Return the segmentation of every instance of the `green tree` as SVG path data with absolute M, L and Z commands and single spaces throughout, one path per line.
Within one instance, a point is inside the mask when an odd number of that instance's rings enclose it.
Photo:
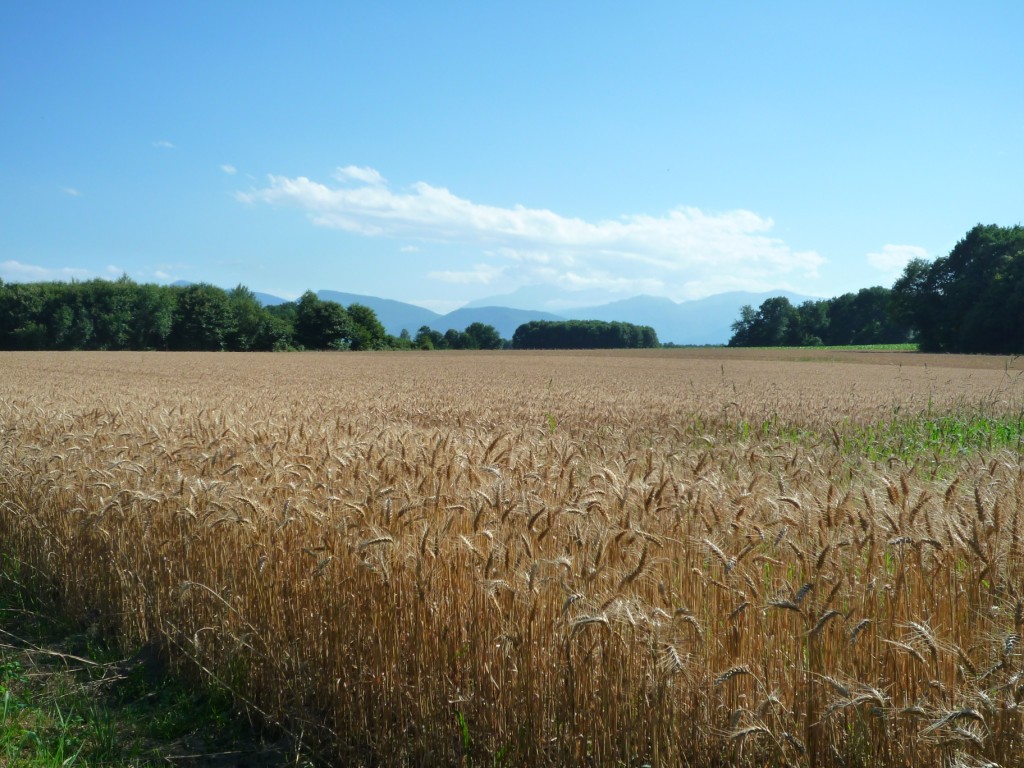
M 380 322 L 374 310 L 362 304 L 354 303 L 348 306 L 347 311 L 352 323 L 351 338 L 351 348 L 358 351 L 374 349 L 382 349 L 387 347 L 386 339 L 387 335 L 386 330 Z
M 3 349 L 16 350 L 44 349 L 48 339 L 46 328 L 42 321 L 45 299 L 41 284 L 30 284 L 6 283 L 0 293 L 0 345 Z
M 446 349 L 447 345 L 443 334 L 425 325 L 420 327 L 414 339 L 415 346 L 420 349 Z
M 133 305 L 137 286 L 125 275 L 115 281 L 93 280 L 86 283 L 87 300 L 90 304 L 90 314 L 93 320 L 94 328 L 95 346 L 100 349 L 121 350 L 130 348 L 136 319 Z
M 448 329 L 444 335 L 444 342 L 445 348 L 455 350 L 461 350 L 470 348 L 471 341 L 466 334 L 455 329 Z
M 240 284 L 227 293 L 231 315 L 231 328 L 226 340 L 227 349 L 236 351 L 249 351 L 258 350 L 265 351 L 263 335 L 268 316 L 253 292 Z
M 795 334 L 798 340 L 798 344 L 802 346 L 817 346 L 823 344 L 828 335 L 830 326 L 829 305 L 826 301 L 809 300 L 802 303 L 797 309 L 797 325 Z
M 485 350 L 496 350 L 502 348 L 503 342 L 497 329 L 490 325 L 479 322 L 474 322 L 465 328 L 465 334 L 472 340 L 473 348 Z
M 637 326 L 629 323 L 588 320 L 572 320 L 568 321 L 531 321 L 519 326 L 513 335 L 511 346 L 516 349 L 587 349 L 657 347 L 659 344 L 655 330 L 649 326 Z
M 174 324 L 177 296 L 175 288 L 150 284 L 136 286 L 133 311 L 134 321 L 131 336 L 131 347 L 136 349 L 168 350 Z
M 755 335 L 758 318 L 757 312 L 750 304 L 741 306 L 740 313 L 740 317 L 732 323 L 731 328 L 733 334 L 728 343 L 729 346 L 744 347 L 754 345 L 752 341 Z
M 910 262 L 894 285 L 891 303 L 894 316 L 913 322 L 921 348 L 928 351 L 987 353 L 1024 353 L 1024 240 L 1024 226 L 1004 227 L 979 224 L 970 230 L 948 255 L 929 263 L 918 260 Z
M 880 286 L 861 289 L 855 293 L 847 293 L 826 302 L 829 320 L 827 334 L 823 337 L 829 345 L 901 343 L 910 340 L 911 328 L 892 313 L 892 290 Z
M 729 342 L 729 346 L 772 346 L 799 345 L 801 336 L 800 331 L 799 314 L 786 297 L 773 297 L 765 300 L 755 313 L 749 306 L 742 307 L 740 319 L 733 324 L 734 335 Z
M 351 346 L 353 335 L 353 322 L 345 308 L 336 302 L 320 300 L 312 291 L 306 291 L 299 299 L 296 308 L 294 331 L 296 343 L 307 349 L 315 350 L 334 349 L 347 349 Z
M 219 351 L 225 349 L 227 340 L 234 334 L 233 319 L 230 302 L 224 290 L 212 285 L 200 283 L 177 289 L 177 298 L 171 333 L 171 346 L 175 349 L 189 351 Z

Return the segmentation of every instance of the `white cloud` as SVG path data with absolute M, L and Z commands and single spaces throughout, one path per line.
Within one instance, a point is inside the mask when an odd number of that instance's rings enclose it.
M 445 282 L 461 284 L 477 284 L 488 285 L 502 276 L 506 272 L 506 267 L 487 264 L 476 264 L 471 270 L 463 271 L 432 271 L 428 273 L 428 277 Z
M 405 245 L 399 249 L 401 253 L 416 253 L 420 251 L 419 247 L 412 245 Z
M 502 207 L 476 203 L 421 181 L 404 190 L 394 191 L 375 169 L 349 166 L 335 172 L 336 186 L 301 177 L 269 176 L 267 186 L 237 195 L 244 202 L 295 206 L 307 212 L 313 224 L 374 237 L 403 237 L 479 248 L 483 255 L 503 261 L 504 276 L 513 282 L 637 282 L 672 298 L 695 298 L 709 294 L 724 280 L 736 288 L 776 287 L 795 277 L 815 278 L 824 259 L 814 251 L 796 251 L 771 233 L 774 221 L 745 209 L 712 214 L 693 207 L 679 207 L 660 215 L 634 214 L 596 221 L 564 216 L 550 210 L 522 206 Z M 496 279 L 498 266 L 482 271 L 479 264 L 468 272 L 435 271 L 430 275 L 438 280 L 480 283 Z
M 15 260 L 0 261 L 0 278 L 13 282 L 62 281 L 69 281 L 73 279 L 86 279 L 91 277 L 95 274 L 87 269 L 65 267 L 61 268 L 52 268 L 23 263 Z
M 927 251 L 922 247 L 910 245 L 897 245 L 885 244 L 880 251 L 867 254 L 867 261 L 872 267 L 889 277 L 899 277 L 907 263 L 914 259 L 926 259 L 928 255 Z
M 169 281 L 173 279 L 173 276 L 170 274 L 161 270 L 157 270 L 153 273 L 156 278 L 160 280 Z
M 176 147 L 172 142 L 165 140 L 158 140 L 152 142 L 153 147 L 160 149 L 175 149 Z
M 221 164 L 220 169 L 226 174 L 231 175 L 235 175 L 237 172 L 237 168 L 230 164 Z
M 604 272 L 591 272 L 585 275 L 578 274 L 572 271 L 568 271 L 558 275 L 551 281 L 570 291 L 586 291 L 598 289 L 612 293 L 618 293 L 626 295 L 647 294 L 663 294 L 666 288 L 664 281 L 656 278 L 638 278 L 620 277 Z
M 539 264 L 549 264 L 552 260 L 552 256 L 548 253 L 537 251 L 524 251 L 511 248 L 501 248 L 494 251 L 488 251 L 488 255 L 497 255 L 503 258 L 518 262 L 525 262 Z M 562 261 L 569 262 L 572 254 L 564 253 L 562 257 Z
M 77 188 L 71 187 L 61 187 L 61 192 L 66 195 L 74 197 L 78 197 L 81 196 L 81 192 Z
M 352 165 L 339 168 L 335 171 L 334 177 L 339 181 L 343 183 L 350 180 L 365 183 L 370 185 L 379 186 L 386 184 L 386 180 L 377 170 L 368 167 L 350 166 Z

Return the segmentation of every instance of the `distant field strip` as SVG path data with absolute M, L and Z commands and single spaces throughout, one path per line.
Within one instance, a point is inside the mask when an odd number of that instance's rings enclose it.
M 150 644 L 186 674 L 215 678 L 254 714 L 318 742 L 338 763 L 358 765 L 743 765 L 1024 766 L 1024 465 L 1024 365 L 1018 359 L 919 355 L 895 351 L 692 349 L 593 353 L 331 353 L 285 354 L 13 353 L 0 355 L 0 552 L 7 575 L 58 595 L 69 614 L 115 636 L 129 649 Z

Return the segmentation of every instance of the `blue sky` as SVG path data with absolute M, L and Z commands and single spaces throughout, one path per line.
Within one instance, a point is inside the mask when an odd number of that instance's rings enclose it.
M 47 2 L 0 3 L 0 278 L 10 281 L 128 275 L 139 281 L 205 281 L 294 297 L 309 287 L 378 295 L 442 309 L 532 284 L 615 298 L 644 293 L 685 300 L 728 290 L 785 288 L 822 297 L 892 281 L 910 256 L 943 256 L 974 223 L 1019 224 L 1024 216 L 1024 2 L 1002 2 L 531 2 L 415 3 Z

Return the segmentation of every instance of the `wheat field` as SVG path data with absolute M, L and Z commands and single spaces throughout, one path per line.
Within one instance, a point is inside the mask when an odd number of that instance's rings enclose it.
M 1024 442 L 1024 366 L 1017 359 L 855 352 L 667 350 L 599 353 L 3 354 L 0 358 L 0 538 L 5 572 L 56 595 L 69 615 L 119 639 L 125 649 L 152 647 L 183 674 L 230 688 L 241 709 L 317 744 L 326 761 L 352 765 L 837 766 L 1024 766 L 1024 543 Z

